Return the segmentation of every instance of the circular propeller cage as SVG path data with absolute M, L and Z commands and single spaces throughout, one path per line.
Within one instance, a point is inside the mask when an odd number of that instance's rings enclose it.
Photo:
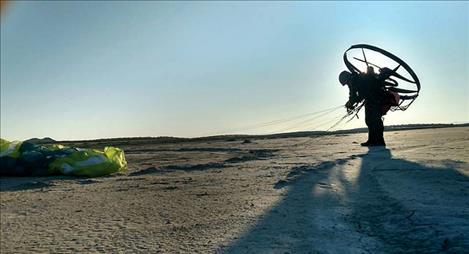
M 375 46 L 364 44 L 358 44 L 350 47 L 343 55 L 344 62 L 348 70 L 353 73 L 358 73 L 363 72 L 369 68 L 378 69 L 378 73 L 385 71 L 389 73 L 387 78 L 384 81 L 385 90 L 399 94 L 400 99 L 398 105 L 391 108 L 392 111 L 400 110 L 404 111 L 413 103 L 418 96 L 420 91 L 420 82 L 417 76 L 410 66 L 398 57 L 391 53 Z

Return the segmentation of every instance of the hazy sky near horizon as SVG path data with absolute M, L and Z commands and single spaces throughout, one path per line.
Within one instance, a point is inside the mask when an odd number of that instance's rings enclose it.
M 366 43 L 381 47 L 401 57 L 414 69 L 422 83 L 421 95 L 406 112 L 392 112 L 385 117 L 385 124 L 469 122 L 469 2 L 188 2 L 133 2 L 23 1 L 10 3 L 1 18 L 1 138 L 22 139 L 47 136 L 56 139 L 84 139 L 139 136 L 194 136 L 233 133 L 265 133 L 282 131 L 311 130 L 318 122 L 305 122 L 296 129 L 285 126 L 257 129 L 245 129 L 250 125 L 312 112 L 344 104 L 349 92 L 338 83 L 337 76 L 345 68 L 341 55 L 351 44 Z M 365 127 L 363 117 L 339 128 Z M 342 110 L 334 112 L 337 116 L 346 112 Z M 329 124 L 318 129 L 328 129 Z

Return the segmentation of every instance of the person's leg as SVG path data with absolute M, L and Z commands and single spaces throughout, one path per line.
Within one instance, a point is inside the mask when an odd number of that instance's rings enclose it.
M 372 143 L 373 139 L 373 134 L 372 136 L 373 128 L 373 121 L 372 110 L 369 104 L 365 104 L 365 122 L 368 128 L 368 140 L 365 142 L 360 144 L 363 146 L 366 146 L 371 143 Z
M 376 140 L 377 144 L 381 145 L 385 145 L 384 136 L 384 126 L 382 118 L 382 116 L 378 111 L 377 117 L 378 121 L 377 119 L 376 134 Z
M 365 121 L 368 127 L 368 141 L 361 144 L 364 146 L 376 146 L 385 145 L 383 135 L 384 127 L 382 119 L 382 113 L 379 106 L 371 104 L 365 104 Z
M 384 127 L 382 119 L 382 113 L 379 106 L 378 105 L 370 107 L 369 111 L 370 125 L 369 130 L 370 128 L 370 140 L 372 140 L 371 144 L 376 145 L 385 145 L 384 140 L 383 134 L 384 130 Z

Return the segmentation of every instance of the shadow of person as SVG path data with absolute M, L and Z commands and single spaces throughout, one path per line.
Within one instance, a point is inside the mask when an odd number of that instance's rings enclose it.
M 456 167 L 467 166 L 464 162 L 450 161 L 443 161 L 444 167 L 432 167 L 419 163 L 393 157 L 389 148 L 369 148 L 367 153 L 321 163 L 293 168 L 285 181 L 279 181 L 274 188 L 289 188 L 283 199 L 259 219 L 258 223 L 230 245 L 220 251 L 226 253 L 316 253 L 385 252 L 396 253 L 417 252 L 430 253 L 446 250 L 457 252 L 468 248 L 469 220 L 468 177 L 456 171 Z
M 332 194 L 315 189 L 315 187 L 325 190 L 332 188 L 327 182 L 330 172 L 335 166 L 345 163 L 346 160 L 341 159 L 334 161 L 328 161 L 312 166 L 311 165 L 292 168 L 288 176 L 286 181 L 279 181 L 273 188 L 288 188 L 288 191 L 282 200 L 277 204 L 266 214 L 262 216 L 257 224 L 232 244 L 221 252 L 228 253 L 308 253 L 309 250 L 313 251 L 316 235 L 323 222 L 327 224 L 330 222 L 320 217 L 327 217 L 328 211 L 320 211 L 320 207 L 333 207 L 337 205 L 337 199 L 332 198 Z
M 387 252 L 404 253 L 409 252 L 416 253 L 432 253 L 447 250 L 453 252 L 459 252 L 469 248 L 469 187 L 469 181 L 467 176 L 461 173 L 458 169 L 468 168 L 467 163 L 461 161 L 443 160 L 436 163 L 443 166 L 430 166 L 426 163 L 420 163 L 393 157 L 389 149 L 377 147 L 369 149 L 366 155 L 362 157 L 360 167 L 355 182 L 346 181 L 346 177 L 342 175 L 341 181 L 345 183 L 345 194 L 347 199 L 359 202 L 351 202 L 352 206 L 350 217 L 360 232 L 373 237 L 381 242 L 381 249 Z

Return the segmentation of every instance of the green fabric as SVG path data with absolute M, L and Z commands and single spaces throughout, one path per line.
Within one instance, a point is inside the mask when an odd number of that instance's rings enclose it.
M 20 154 L 20 149 L 22 142 L 18 141 L 15 141 L 11 142 L 0 138 L 0 157 L 7 156 L 14 158 L 18 158 Z
M 55 159 L 49 166 L 49 173 L 53 174 L 60 173 L 67 175 L 95 177 L 106 175 L 113 173 L 126 171 L 127 162 L 126 162 L 123 150 L 113 147 L 105 147 L 104 151 L 100 151 L 95 149 L 89 149 L 76 151 L 67 156 Z
M 105 147 L 103 151 L 95 149 L 83 149 L 64 146 L 56 144 L 42 145 L 38 145 L 28 142 L 10 142 L 0 138 L 0 163 L 2 167 L 0 174 L 11 175 L 42 175 L 59 174 L 79 176 L 96 177 L 126 171 L 127 164 L 123 150 L 115 147 Z

